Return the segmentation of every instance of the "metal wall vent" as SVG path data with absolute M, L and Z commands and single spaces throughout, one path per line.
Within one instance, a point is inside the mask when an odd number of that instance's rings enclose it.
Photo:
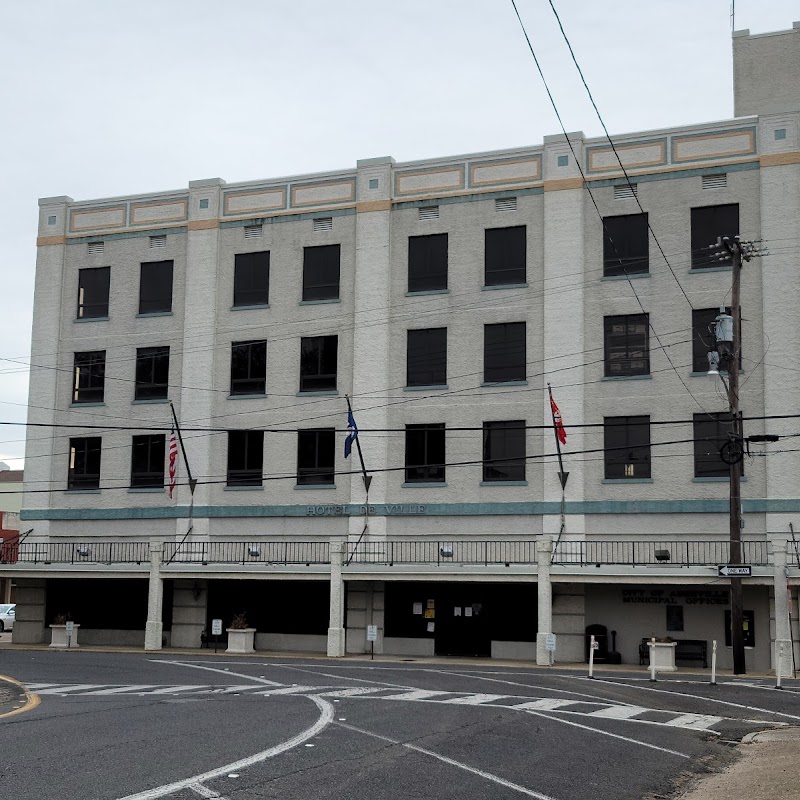
M 149 248 L 164 248 L 167 244 L 166 235 L 165 234 L 161 235 L 149 236 Z
M 623 185 L 614 186 L 614 200 L 632 199 L 638 196 L 638 184 L 627 184 Z
M 426 207 L 419 207 L 419 220 L 423 220 L 438 219 L 440 215 L 439 212 L 439 206 L 430 206 Z
M 333 226 L 333 221 L 332 217 L 327 217 L 323 218 L 319 218 L 313 219 L 313 232 L 320 232 L 331 231 Z
M 262 225 L 249 225 L 244 227 L 244 238 L 247 239 L 254 238 L 258 238 L 262 236 Z
M 702 190 L 722 189 L 727 187 L 727 173 L 722 173 L 724 174 L 706 175 L 702 176 Z
M 99 255 L 104 253 L 104 241 L 97 241 L 88 243 L 88 255 Z
M 501 198 L 495 199 L 495 212 L 502 212 L 517 211 L 517 197 L 511 197 L 509 198 Z

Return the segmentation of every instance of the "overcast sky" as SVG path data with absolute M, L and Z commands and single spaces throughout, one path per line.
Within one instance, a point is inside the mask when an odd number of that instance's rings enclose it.
M 232 182 L 351 167 L 360 158 L 389 155 L 400 161 L 536 144 L 559 130 L 509 0 L 249 0 L 136 0 L 130 4 L 107 0 L 0 0 L 0 94 L 3 190 L 0 209 L 0 358 L 29 359 L 38 197 L 66 194 L 78 200 L 186 187 L 189 180 L 216 177 Z M 556 0 L 555 4 L 611 134 L 730 118 L 733 114 L 729 0 Z M 600 136 L 601 131 L 555 23 L 548 0 L 516 0 L 567 129 Z M 800 15 L 799 0 L 738 0 L 735 28 L 761 32 L 788 29 Z M 0 420 L 24 421 L 28 371 L 0 360 Z M 0 459 L 19 469 L 24 453 L 24 428 L 0 426 Z

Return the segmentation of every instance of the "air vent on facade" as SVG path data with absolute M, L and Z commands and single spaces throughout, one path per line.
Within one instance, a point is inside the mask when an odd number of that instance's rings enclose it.
M 262 233 L 262 225 L 249 225 L 244 227 L 244 239 L 257 238 L 261 237 Z
M 427 207 L 419 207 L 419 220 L 439 219 L 439 206 L 429 206 Z
M 722 174 L 712 175 L 706 175 L 702 176 L 702 189 L 705 190 L 727 188 L 727 173 Z
M 149 237 L 149 248 L 165 248 L 167 243 L 166 239 L 166 235 L 157 235 Z
M 88 255 L 98 255 L 104 253 L 104 241 L 97 241 L 88 243 Z
M 517 211 L 517 197 L 511 197 L 509 198 L 501 198 L 495 199 L 495 211 L 500 212 Z
M 625 184 L 625 185 L 614 186 L 614 200 L 632 199 L 638 196 L 638 184 Z
M 318 232 L 331 231 L 333 226 L 333 221 L 332 217 L 321 218 L 313 219 L 313 231 Z

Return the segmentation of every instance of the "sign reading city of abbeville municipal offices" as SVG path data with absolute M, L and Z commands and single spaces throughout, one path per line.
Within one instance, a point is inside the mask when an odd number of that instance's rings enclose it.
M 752 565 L 718 565 L 718 575 L 721 577 L 752 577 Z

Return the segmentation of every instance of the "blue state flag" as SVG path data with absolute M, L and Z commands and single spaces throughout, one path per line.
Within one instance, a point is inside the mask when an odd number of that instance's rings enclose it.
M 356 441 L 358 434 L 358 429 L 353 415 L 351 410 L 348 410 L 347 421 L 348 434 L 345 439 L 344 446 L 344 457 L 347 458 L 350 456 L 354 442 Z

